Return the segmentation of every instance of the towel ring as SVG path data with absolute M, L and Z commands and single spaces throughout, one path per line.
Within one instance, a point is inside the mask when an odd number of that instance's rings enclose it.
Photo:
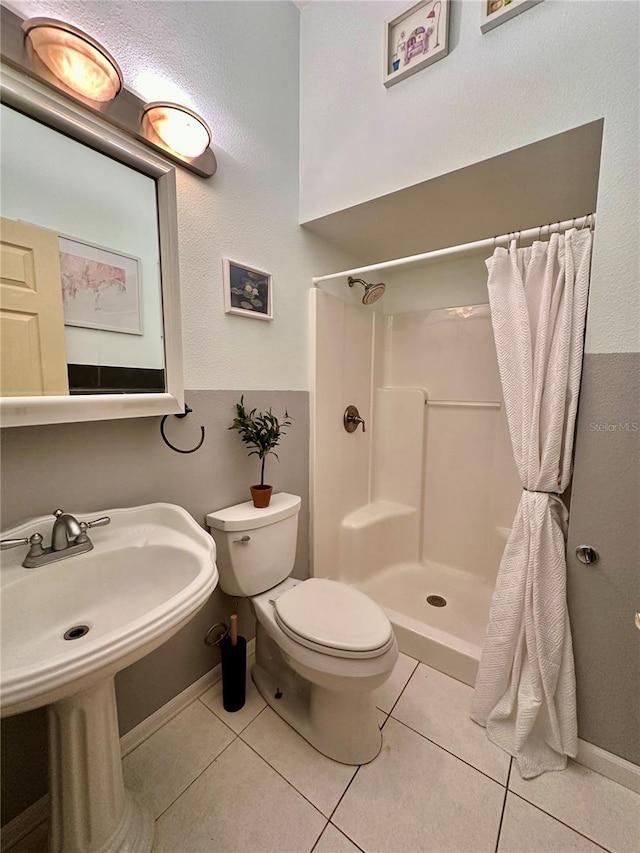
M 167 438 L 164 431 L 165 422 L 170 415 L 166 415 L 161 419 L 160 430 L 162 439 L 169 448 L 175 452 L 183 454 L 188 454 L 196 452 L 203 444 L 205 437 L 205 430 L 204 426 L 200 426 L 201 432 L 201 437 L 199 443 L 194 447 L 190 449 L 184 450 L 174 446 Z M 189 406 L 185 404 L 185 412 L 176 414 L 174 416 L 181 419 L 184 418 L 193 411 Z

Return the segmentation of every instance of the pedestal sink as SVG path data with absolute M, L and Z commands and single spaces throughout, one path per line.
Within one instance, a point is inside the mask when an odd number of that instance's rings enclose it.
M 95 549 L 33 570 L 21 567 L 27 546 L 3 552 L 0 576 L 2 628 L 0 702 L 2 717 L 48 705 L 51 815 L 49 845 L 50 853 L 149 853 L 153 840 L 153 815 L 123 785 L 114 685 L 114 674 L 149 653 L 178 631 L 204 604 L 218 582 L 214 542 L 183 508 L 169 504 L 159 503 L 127 509 L 104 510 L 98 514 L 111 516 L 111 525 L 90 530 Z M 48 539 L 53 518 L 45 515 L 3 532 L 2 538 L 22 538 L 38 532 Z M 72 513 L 80 520 L 88 515 Z

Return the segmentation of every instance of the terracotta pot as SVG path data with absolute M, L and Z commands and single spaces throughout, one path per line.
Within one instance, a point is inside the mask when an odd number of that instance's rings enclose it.
M 257 508 L 265 508 L 269 506 L 272 493 L 273 487 L 269 485 L 255 485 L 250 487 L 250 489 L 254 505 Z

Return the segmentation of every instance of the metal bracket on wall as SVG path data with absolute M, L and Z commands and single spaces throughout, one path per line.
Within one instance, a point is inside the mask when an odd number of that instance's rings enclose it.
M 169 415 L 165 415 L 161 420 L 160 429 L 162 439 L 169 448 L 178 453 L 187 454 L 193 453 L 201 447 L 204 441 L 205 435 L 205 430 L 204 426 L 200 426 L 201 432 L 201 437 L 199 443 L 191 449 L 184 450 L 176 447 L 167 439 L 164 430 L 165 423 Z M 189 406 L 185 404 L 185 409 L 184 413 L 176 414 L 174 416 L 181 419 L 184 418 L 193 411 Z

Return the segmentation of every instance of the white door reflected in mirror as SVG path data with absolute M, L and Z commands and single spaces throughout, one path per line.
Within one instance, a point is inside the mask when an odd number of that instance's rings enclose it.
M 38 227 L 2 218 L 0 224 L 0 391 L 3 396 L 45 395 L 64 395 L 69 393 L 58 244 L 56 233 Z

